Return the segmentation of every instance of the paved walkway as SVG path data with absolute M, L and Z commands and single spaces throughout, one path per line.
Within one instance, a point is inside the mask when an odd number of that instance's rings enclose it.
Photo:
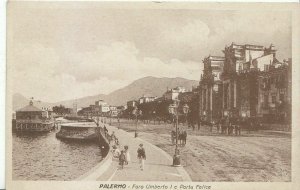
M 131 159 L 131 162 L 122 169 L 119 169 L 117 161 L 113 161 L 113 163 L 109 170 L 105 174 L 100 176 L 97 180 L 120 181 L 191 181 L 190 177 L 185 170 L 181 167 L 172 167 L 172 157 L 165 152 L 161 149 L 149 143 L 142 139 L 138 138 L 134 138 L 134 132 L 130 133 L 112 126 L 105 124 L 110 134 L 114 131 L 120 143 L 120 149 L 123 149 L 124 145 L 128 145 Z M 143 171 L 140 170 L 138 161 L 137 156 L 137 150 L 140 143 L 143 143 L 146 153 L 147 160 L 145 162 L 145 167 Z

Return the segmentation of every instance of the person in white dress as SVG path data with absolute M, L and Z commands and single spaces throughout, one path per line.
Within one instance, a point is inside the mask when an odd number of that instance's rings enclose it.
M 130 157 L 129 148 L 126 144 L 124 147 L 125 155 L 126 161 L 125 159 L 125 164 L 128 165 L 131 160 Z

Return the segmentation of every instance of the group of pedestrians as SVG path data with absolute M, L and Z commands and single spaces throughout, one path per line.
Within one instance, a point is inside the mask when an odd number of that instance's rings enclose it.
M 124 166 L 130 164 L 131 160 L 129 149 L 129 146 L 127 145 L 124 146 L 122 151 L 119 149 L 120 143 L 114 131 L 113 130 L 110 136 L 107 128 L 104 124 L 103 131 L 104 129 L 104 133 L 109 142 L 109 144 L 112 144 L 112 152 L 113 158 L 118 160 L 119 164 L 119 169 L 124 169 Z M 144 165 L 146 158 L 146 154 L 143 144 L 139 144 L 139 146 L 137 150 L 137 157 L 139 162 L 139 166 L 141 170 L 144 170 Z
M 178 137 L 179 145 L 180 145 L 184 146 L 186 143 L 187 138 L 187 134 L 186 130 L 180 130 L 177 135 Z M 171 132 L 171 139 L 173 146 L 176 142 L 176 133 L 173 129 Z
M 129 150 L 129 146 L 125 145 L 123 150 L 120 151 L 116 145 L 113 145 L 112 150 L 112 152 L 113 158 L 118 159 L 119 163 L 120 169 L 123 169 L 124 167 L 124 165 L 128 165 L 131 161 Z M 143 144 L 140 144 L 138 149 L 137 150 L 137 157 L 139 161 L 139 165 L 141 170 L 144 170 L 144 162 L 146 159 L 146 155 L 145 150 L 143 146 Z
M 119 163 L 119 164 L 122 170 L 124 167 L 124 165 L 128 165 L 129 164 L 131 160 L 130 158 L 129 147 L 126 145 L 125 145 L 123 150 L 120 151 L 117 146 L 118 145 L 113 145 L 112 150 L 113 158 L 118 159 Z
M 222 118 L 219 121 L 210 123 L 210 131 L 212 132 L 213 127 L 215 126 L 217 130 L 217 133 L 225 134 L 230 135 L 234 135 L 238 136 L 241 135 L 242 127 L 242 126 L 248 128 L 248 131 L 250 131 L 250 126 L 248 126 L 248 122 L 242 119 L 234 117 L 227 117 L 229 116 Z M 252 124 L 251 125 L 252 127 Z
M 109 144 L 113 143 L 117 145 L 119 145 L 119 141 L 117 137 L 116 136 L 114 130 L 110 135 L 109 133 L 105 125 L 104 124 L 103 131 L 104 129 L 104 134 L 107 139 Z

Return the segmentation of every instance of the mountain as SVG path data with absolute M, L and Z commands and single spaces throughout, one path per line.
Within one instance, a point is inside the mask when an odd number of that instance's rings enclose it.
M 89 96 L 81 98 L 74 100 L 75 99 L 71 100 L 69 100 L 53 103 L 58 106 L 59 105 L 64 105 L 66 107 L 72 108 L 74 103 L 76 102 L 78 108 L 82 107 L 86 107 L 92 104 L 95 104 L 95 101 L 100 100 L 100 99 L 105 100 L 107 99 L 107 95 L 102 94 L 98 94 L 100 95 Z
M 149 96 L 156 96 L 160 97 L 166 92 L 167 88 L 173 88 L 179 86 L 185 87 L 187 91 L 188 90 L 191 90 L 193 86 L 197 86 L 198 85 L 198 81 L 190 80 L 182 78 L 162 78 L 150 77 L 146 77 L 137 80 L 125 87 L 115 91 L 111 93 L 106 97 L 105 101 L 112 105 L 122 105 L 126 104 L 127 101 L 132 100 L 138 99 L 140 97 L 144 95 Z
M 173 88 L 179 86 L 185 87 L 186 90 L 191 90 L 193 86 L 198 86 L 198 81 L 181 78 L 177 77 L 178 78 L 169 78 L 163 77 L 165 78 L 150 77 L 145 77 L 137 80 L 125 87 L 117 90 L 111 93 L 106 95 L 102 94 L 80 98 L 76 100 L 77 103 L 77 107 L 86 107 L 90 105 L 95 103 L 95 101 L 101 99 L 105 101 L 111 105 L 125 105 L 127 101 L 131 100 L 135 100 L 144 95 L 149 96 L 156 96 L 160 97 L 166 92 L 167 88 Z M 28 104 L 29 100 L 23 96 L 19 94 L 15 94 L 13 100 L 14 108 L 21 106 L 22 107 Z M 68 101 L 63 101 L 49 104 L 42 102 L 42 104 L 50 105 L 54 106 L 55 105 L 63 105 L 67 107 L 72 107 L 75 100 L 66 100 Z
M 25 97 L 21 94 L 19 93 L 17 93 L 13 95 L 13 110 L 17 110 L 29 104 L 30 99 Z M 49 103 L 37 100 L 33 100 L 34 105 L 39 108 L 46 107 L 51 107 L 55 105 L 53 103 Z
M 13 104 L 13 110 L 16 110 L 21 108 L 25 106 L 26 105 L 28 105 L 29 101 L 29 99 L 28 99 L 19 93 L 17 93 L 13 95 L 13 100 L 12 98 Z

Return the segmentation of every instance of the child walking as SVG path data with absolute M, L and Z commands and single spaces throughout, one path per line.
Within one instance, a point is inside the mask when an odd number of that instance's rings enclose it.
M 146 160 L 146 155 L 144 147 L 143 149 L 143 144 L 138 145 L 140 146 L 137 151 L 138 155 L 137 155 L 139 162 L 141 171 L 142 170 L 144 170 L 144 160 Z
M 121 167 L 122 170 L 124 168 L 125 160 L 126 162 L 126 157 L 123 150 L 122 150 L 120 155 L 119 158 L 119 164 Z

